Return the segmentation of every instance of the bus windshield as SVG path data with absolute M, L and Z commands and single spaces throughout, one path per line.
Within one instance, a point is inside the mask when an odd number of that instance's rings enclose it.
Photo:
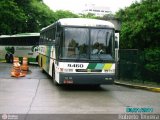
M 114 38 L 113 34 L 113 30 L 111 29 L 93 28 L 75 28 L 68 27 L 64 28 L 64 36 L 61 45 L 61 50 L 60 59 L 67 59 L 86 60 L 113 60 L 113 56 L 115 55 L 112 55 L 114 49 L 113 46 L 114 46 L 113 43 Z

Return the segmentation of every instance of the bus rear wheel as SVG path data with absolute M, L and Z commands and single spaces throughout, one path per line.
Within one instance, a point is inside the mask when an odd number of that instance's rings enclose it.
M 7 55 L 6 53 L 5 58 L 6 62 L 9 63 L 10 62 L 9 57 L 8 53 Z
M 13 63 L 13 55 L 10 55 L 9 60 L 10 63 Z
M 9 63 L 13 63 L 13 55 L 11 54 L 6 54 L 5 57 L 6 62 Z

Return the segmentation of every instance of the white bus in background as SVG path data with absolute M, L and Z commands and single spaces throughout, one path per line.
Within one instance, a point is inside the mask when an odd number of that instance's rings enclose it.
M 61 19 L 54 23 L 44 28 L 40 31 L 40 35 L 39 58 L 39 64 L 42 68 L 47 73 L 53 78 L 54 83 L 63 84 L 91 84 L 95 85 L 106 84 L 114 84 L 115 72 L 115 30 L 114 25 L 110 22 L 101 20 L 81 18 L 64 18 L 66 19 Z
M 9 63 L 12 63 L 13 61 L 13 57 L 15 56 L 20 58 L 21 61 L 23 57 L 27 57 L 29 63 L 33 63 L 37 62 L 38 58 L 38 50 L 39 38 L 40 34 L 38 33 L 21 33 L 23 34 L 7 35 L 1 35 L 0 38 L 0 61 L 4 61 L 4 60 Z

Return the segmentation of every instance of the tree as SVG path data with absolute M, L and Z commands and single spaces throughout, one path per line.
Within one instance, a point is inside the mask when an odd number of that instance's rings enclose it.
M 97 19 L 99 17 L 95 16 L 96 15 L 92 13 L 88 13 L 86 14 L 81 14 L 81 17 L 84 18 L 90 18 Z
M 148 77 L 145 79 L 158 80 L 159 80 L 160 64 L 159 65 L 160 57 L 160 44 L 159 40 L 160 36 L 160 21 L 159 23 L 160 17 L 160 0 L 141 0 L 140 4 L 136 2 L 130 6 L 124 9 L 122 9 L 116 13 L 116 17 L 120 18 L 122 22 L 122 27 L 120 34 L 120 48 L 135 48 L 141 50 L 140 58 L 141 64 L 140 63 L 141 68 L 143 68 L 141 75 L 144 79 L 146 75 Z M 146 71 L 148 72 L 143 72 Z
M 38 31 L 42 28 L 56 21 L 56 17 L 54 12 L 48 8 L 49 7 L 45 5 L 42 1 L 38 0 L 32 0 L 32 2 L 28 5 L 28 9 L 26 6 L 25 8 L 26 10 L 25 11 L 28 17 L 27 25 L 28 27 L 27 31 L 30 32 L 34 32 Z M 33 29 L 30 29 L 31 28 Z
M 25 29 L 26 27 L 26 22 L 27 18 L 23 10 L 20 8 L 18 6 L 13 0 L 1 0 L 0 3 L 0 21 L 1 19 L 0 26 L 0 34 L 12 34 L 20 32 L 22 32 L 24 27 Z
M 43 0 L 1 0 L 0 3 L 0 18 L 1 22 L 0 25 L 1 31 L 0 29 L 0 34 L 13 34 L 25 32 L 39 32 L 42 28 L 47 26 L 52 23 L 61 18 L 75 17 L 79 17 L 79 16 L 69 11 L 62 11 L 62 10 L 54 12 L 47 6 L 43 3 Z
M 57 20 L 63 18 L 75 18 L 80 17 L 78 15 L 71 13 L 73 12 L 67 11 L 59 10 L 55 12 L 55 16 L 57 17 Z
M 159 23 L 160 15 L 160 1 L 158 0 L 142 0 L 140 3 L 136 2 L 131 5 L 130 7 L 126 8 L 123 11 L 122 9 L 116 13 L 116 17 L 120 18 L 122 22 L 122 26 L 120 40 L 121 38 L 120 44 L 121 48 L 137 48 L 141 50 L 143 50 L 146 48 L 157 46 L 159 46 L 159 42 L 158 42 L 160 34 L 159 30 L 160 26 L 160 21 Z

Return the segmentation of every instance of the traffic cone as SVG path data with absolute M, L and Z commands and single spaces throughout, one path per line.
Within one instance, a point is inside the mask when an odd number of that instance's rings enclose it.
M 21 69 L 24 71 L 28 71 L 29 70 L 28 63 L 28 58 L 27 57 L 23 57 L 23 59 Z
M 18 64 L 15 66 L 14 66 L 13 70 L 14 68 L 14 73 L 15 77 L 19 77 L 21 72 L 20 66 Z
M 11 76 L 14 77 L 19 77 L 20 75 L 21 70 L 19 62 L 19 58 L 18 57 L 14 57 L 13 62 L 13 67 L 11 71 Z

